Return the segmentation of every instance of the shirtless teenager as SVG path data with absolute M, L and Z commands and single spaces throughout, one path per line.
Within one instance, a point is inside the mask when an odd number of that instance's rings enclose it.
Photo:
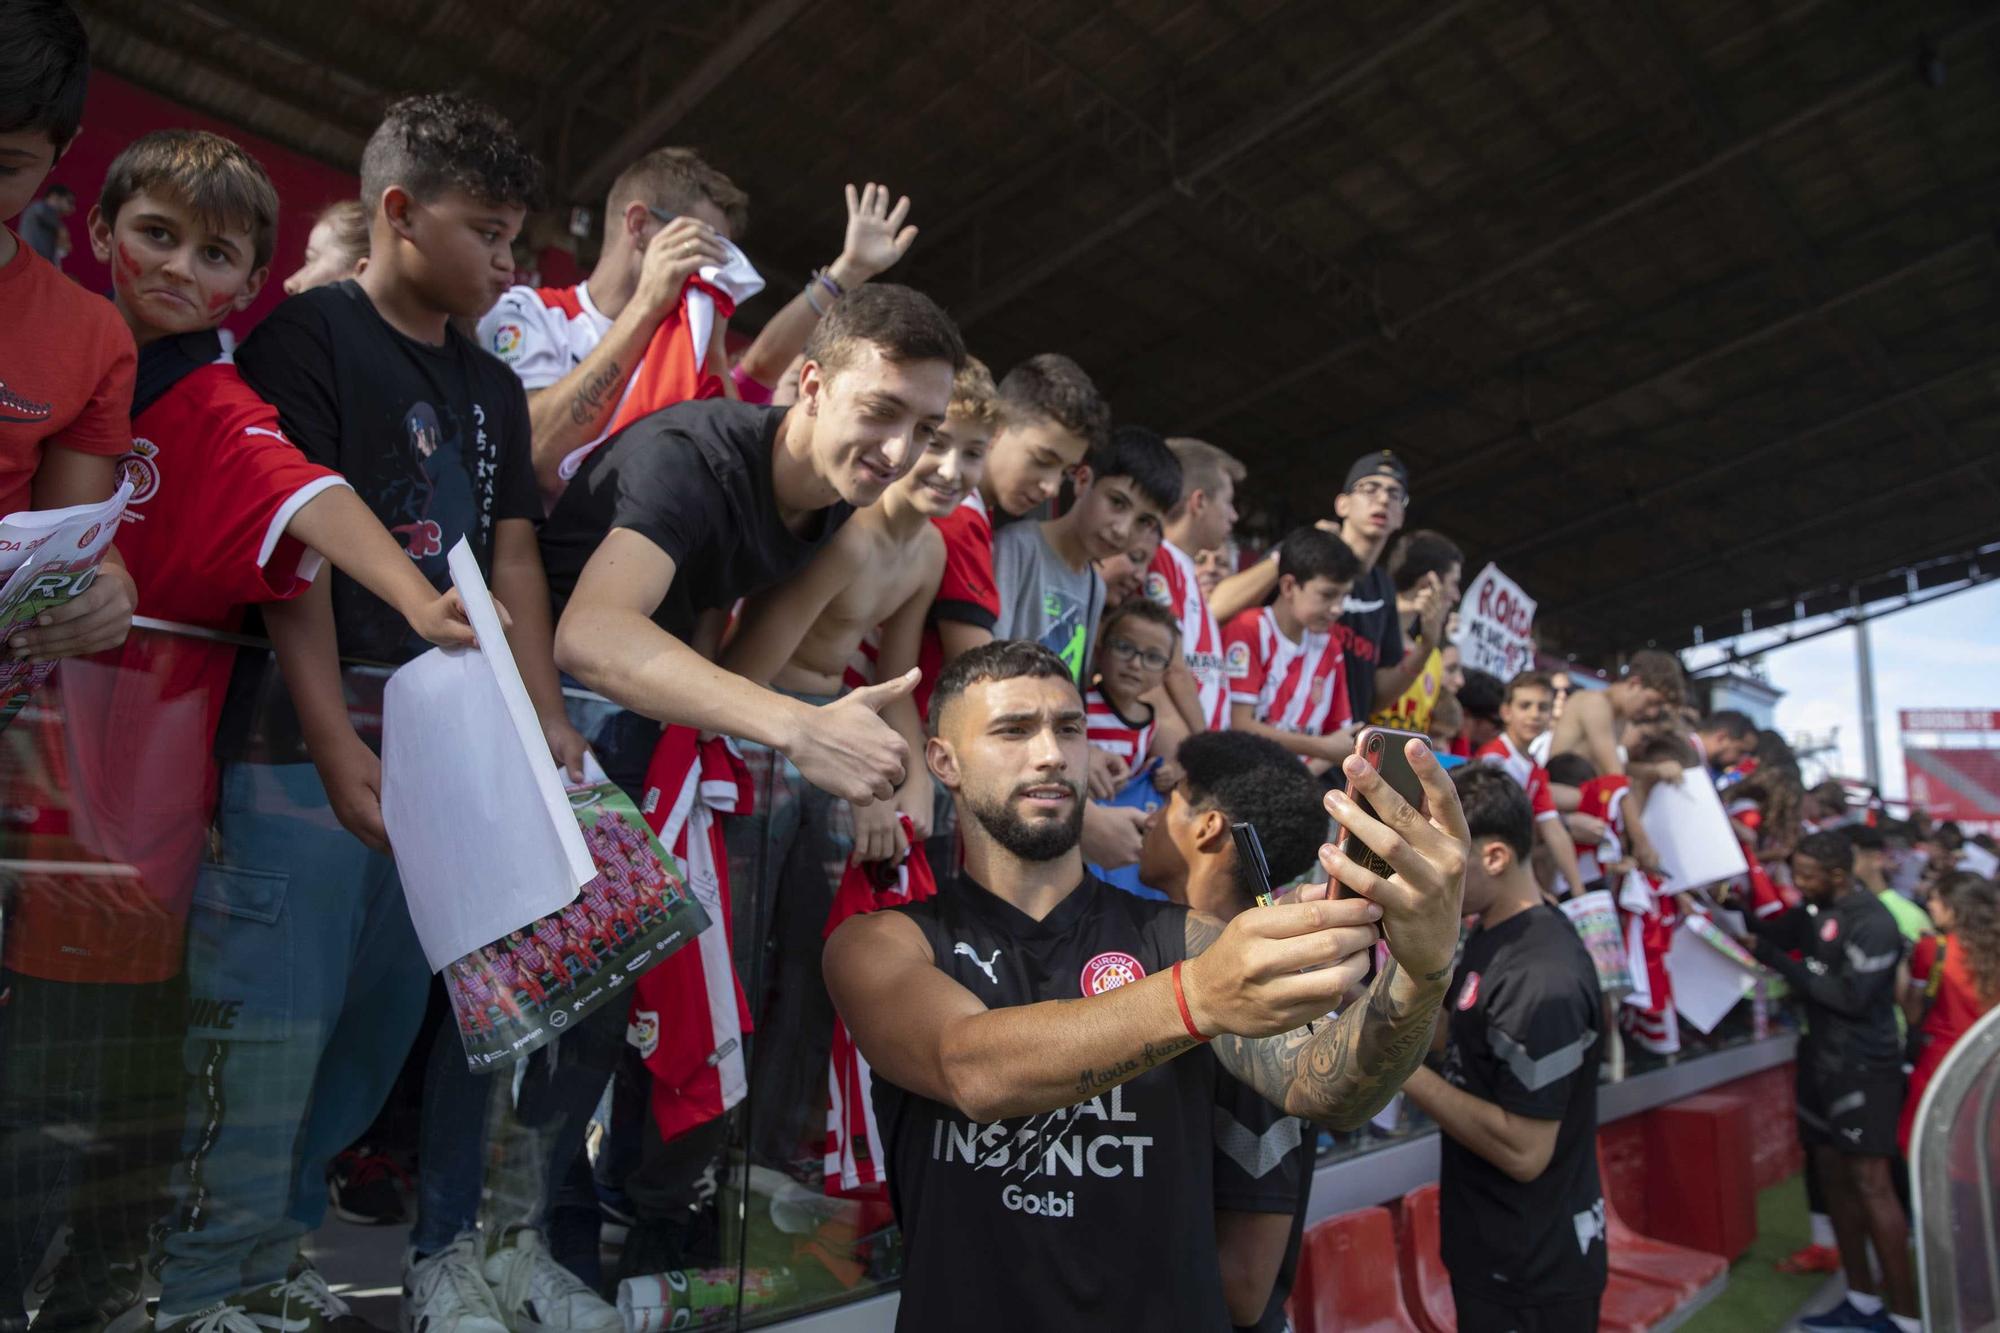
M 945 559 L 945 540 L 930 520 L 951 513 L 980 484 L 987 448 L 1000 420 L 994 381 L 982 363 L 970 358 L 955 378 L 948 416 L 910 472 L 889 487 L 877 504 L 859 511 L 796 577 L 748 601 L 721 665 L 755 682 L 808 698 L 834 698 L 852 687 L 901 676 L 917 664 L 923 629 L 939 586 Z M 920 840 L 929 834 L 933 808 L 932 784 L 923 766 L 912 764 L 893 801 L 872 803 L 854 810 L 855 853 L 865 862 L 900 856 L 907 843 L 897 814 L 908 814 Z M 882 715 L 918 753 L 926 738 L 914 700 L 907 695 L 884 708 Z
M 1679 661 L 1669 653 L 1648 649 L 1634 653 L 1618 679 L 1604 690 L 1573 692 L 1553 730 L 1550 754 L 1577 753 L 1587 757 L 1600 775 L 1619 775 L 1627 772 L 1619 735 L 1628 723 L 1653 721 L 1669 708 L 1678 709 L 1685 700 L 1685 681 Z

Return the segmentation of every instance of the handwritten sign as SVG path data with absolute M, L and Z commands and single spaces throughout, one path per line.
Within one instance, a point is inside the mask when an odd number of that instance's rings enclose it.
M 1533 666 L 1535 651 L 1532 629 L 1537 602 L 1490 562 L 1466 590 L 1460 604 L 1461 627 L 1458 641 L 1465 667 L 1489 672 L 1504 681 Z

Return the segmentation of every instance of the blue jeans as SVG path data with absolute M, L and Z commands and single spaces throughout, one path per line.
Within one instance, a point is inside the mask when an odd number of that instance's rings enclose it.
M 362 1133 L 382 1106 L 421 1024 L 430 977 L 391 858 L 372 852 L 338 825 L 313 766 L 230 764 L 223 769 L 218 820 L 220 858 L 202 868 L 190 917 L 187 962 L 190 1009 L 184 1056 L 191 1082 L 175 1205 L 161 1273 L 161 1308 L 178 1315 L 285 1276 L 302 1236 L 322 1223 L 327 1205 L 325 1174 L 331 1159 Z

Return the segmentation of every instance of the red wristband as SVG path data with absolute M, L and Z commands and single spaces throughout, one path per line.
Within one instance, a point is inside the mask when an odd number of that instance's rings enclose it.
M 1184 960 L 1173 963 L 1171 974 L 1175 1000 L 1187 1033 L 1198 1042 L 1209 1042 L 1211 1038 L 1201 1033 L 1194 1023 L 1184 994 L 1181 971 Z

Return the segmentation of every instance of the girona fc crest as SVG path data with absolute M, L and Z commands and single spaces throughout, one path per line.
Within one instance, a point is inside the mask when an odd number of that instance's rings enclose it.
M 1142 979 L 1147 974 L 1139 961 L 1129 953 L 1109 951 L 1095 956 L 1083 968 L 1079 983 L 1082 994 L 1086 996 L 1099 995 Z
M 1456 1003 L 1456 1008 L 1460 1011 L 1466 1011 L 1472 1008 L 1477 1002 L 1481 977 L 1478 972 L 1472 972 L 1467 975 Z
M 130 452 L 121 458 L 118 465 L 118 480 L 132 484 L 133 493 L 128 502 L 128 507 L 143 504 L 158 492 L 160 484 L 160 474 L 158 461 L 159 449 L 152 441 L 142 438 L 134 438 Z
M 1836 940 L 1840 931 L 1840 925 L 1837 918 L 1829 917 L 1821 926 L 1819 934 L 1822 941 L 1830 943 Z

